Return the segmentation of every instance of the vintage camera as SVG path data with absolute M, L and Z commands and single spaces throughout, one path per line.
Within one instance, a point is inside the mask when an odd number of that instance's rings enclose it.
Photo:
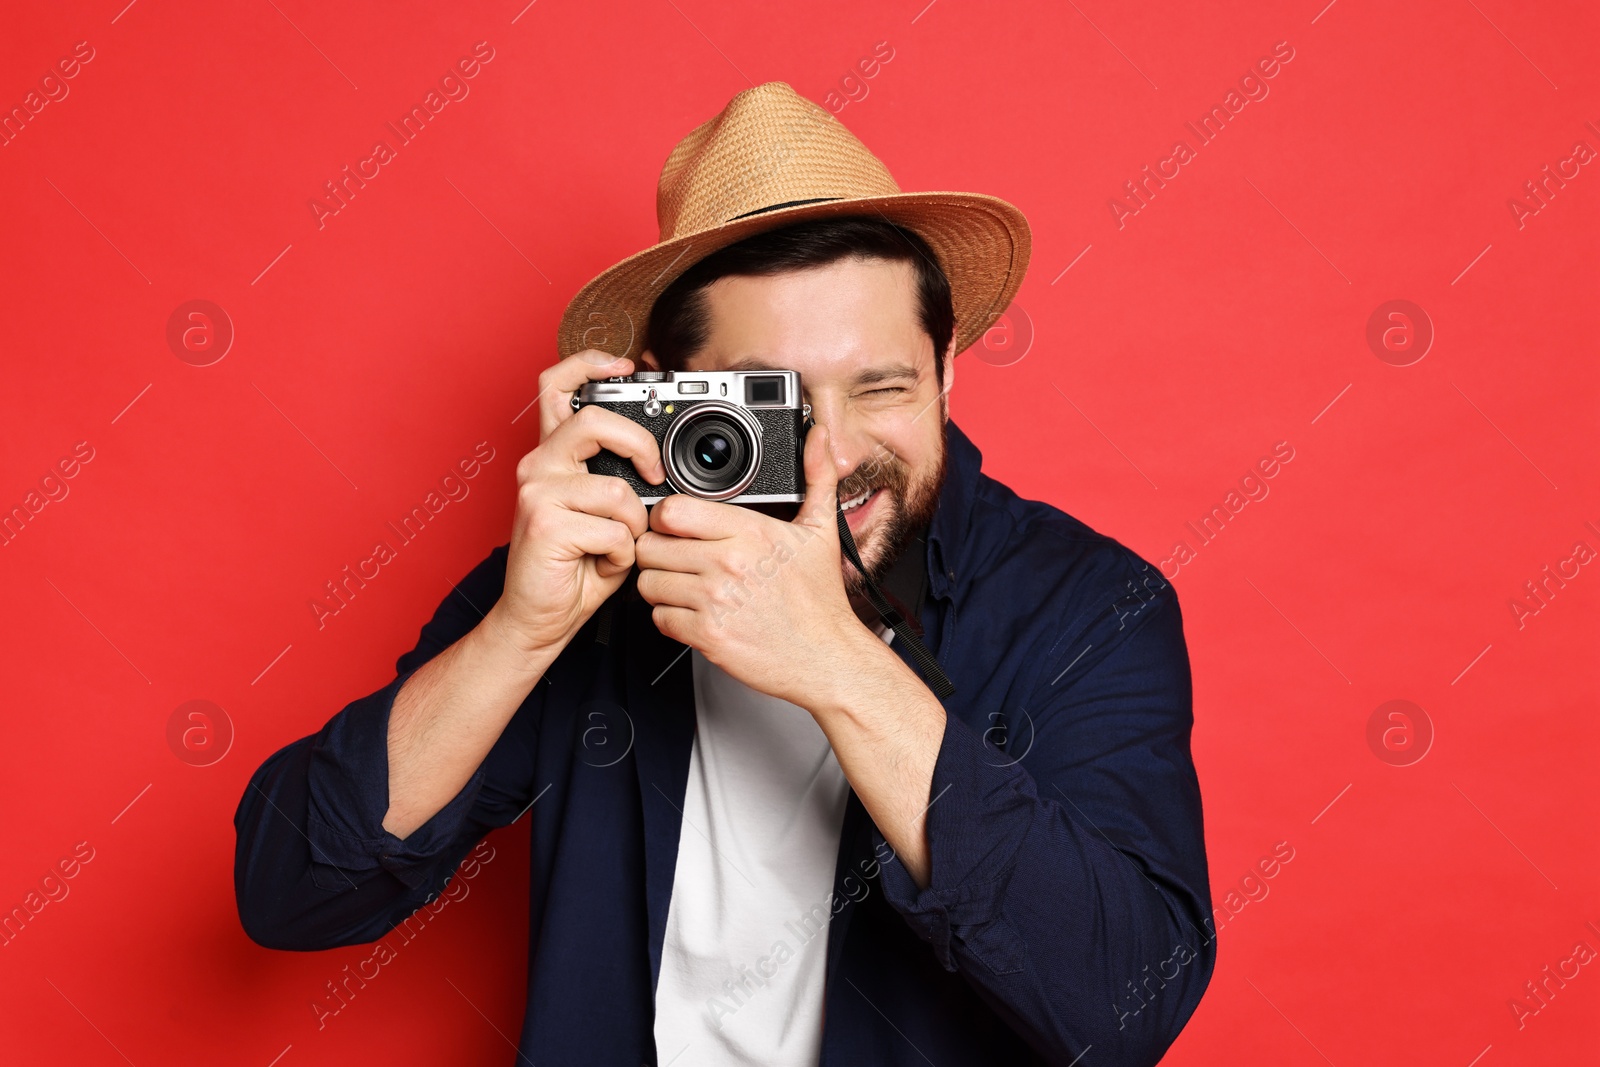
M 657 487 L 640 478 L 631 460 L 604 449 L 586 462 L 589 473 L 618 476 L 628 483 L 648 506 L 674 493 L 739 504 L 804 501 L 803 443 L 811 422 L 809 405 L 802 402 L 800 375 L 793 371 L 724 371 L 690 372 L 640 371 L 629 377 L 616 377 L 585 384 L 572 399 L 573 410 L 598 403 L 647 428 L 659 443 L 667 482 Z

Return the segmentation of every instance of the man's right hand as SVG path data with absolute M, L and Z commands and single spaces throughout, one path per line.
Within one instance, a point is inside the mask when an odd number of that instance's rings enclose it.
M 633 362 L 591 349 L 571 355 L 539 376 L 541 444 L 522 458 L 517 467 L 519 488 L 503 594 L 493 609 L 503 630 L 525 651 L 563 647 L 606 598 L 619 588 L 634 563 L 635 540 L 648 529 L 647 511 L 635 491 L 619 477 L 589 474 L 584 462 L 603 448 L 630 459 L 641 476 L 653 485 L 666 480 L 657 441 L 644 427 L 595 404 L 574 413 L 570 399 L 587 381 L 632 374 Z

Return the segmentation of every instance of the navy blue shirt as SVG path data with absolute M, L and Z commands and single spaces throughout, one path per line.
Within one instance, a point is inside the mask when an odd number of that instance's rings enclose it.
M 1199 788 L 1191 757 L 1191 678 L 1177 595 L 1158 570 L 1123 546 L 1048 504 L 1025 500 L 981 472 L 979 450 L 950 422 L 947 478 L 926 537 L 926 586 L 918 621 L 954 686 L 925 816 L 932 884 L 920 890 L 851 792 L 841 835 L 828 940 L 822 1065 L 1072 1064 L 1127 1065 L 1156 1064 L 1196 1008 L 1216 962 Z M 441 892 L 464 857 L 487 832 L 531 813 L 530 968 L 520 1052 L 535 1064 L 654 1064 L 653 995 L 660 966 L 695 725 L 692 673 L 683 646 L 659 634 L 631 584 L 578 633 L 527 697 L 470 781 L 443 809 L 403 841 L 381 827 L 388 805 L 387 720 L 394 697 L 411 673 L 473 628 L 502 592 L 508 546 L 497 547 L 443 602 L 387 686 L 344 707 L 318 732 L 274 752 L 253 775 L 236 812 L 236 900 L 245 932 L 264 947 L 307 951 L 375 941 Z

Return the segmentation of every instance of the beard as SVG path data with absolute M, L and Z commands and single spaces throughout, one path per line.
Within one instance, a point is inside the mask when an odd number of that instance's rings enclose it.
M 926 528 L 935 514 L 946 475 L 946 425 L 941 419 L 937 453 L 933 462 L 921 471 L 916 471 L 891 451 L 880 457 L 870 457 L 838 484 L 838 499 L 848 500 L 874 489 L 879 490 L 873 529 L 864 541 L 857 540 L 857 549 L 866 572 L 877 585 L 882 586 L 889 572 L 916 535 Z M 865 585 L 862 576 L 847 558 L 842 560 L 845 588 L 852 601 L 865 601 Z

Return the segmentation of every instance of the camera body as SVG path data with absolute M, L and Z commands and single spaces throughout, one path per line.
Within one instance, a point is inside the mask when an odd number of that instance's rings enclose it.
M 675 492 L 735 504 L 804 501 L 805 493 L 803 450 L 805 435 L 811 424 L 809 405 L 803 402 L 798 371 L 644 371 L 585 384 L 572 398 L 574 411 L 594 403 L 605 407 L 650 430 L 660 446 L 667 481 L 659 487 L 642 480 L 629 459 L 604 449 L 586 462 L 589 473 L 621 477 L 648 506 Z

